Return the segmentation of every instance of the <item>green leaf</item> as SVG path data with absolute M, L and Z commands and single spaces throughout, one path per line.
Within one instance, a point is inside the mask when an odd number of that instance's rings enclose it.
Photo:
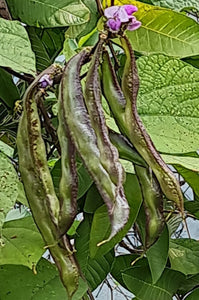
M 139 90 L 138 103 L 138 111 L 147 130 L 151 136 L 154 143 L 158 150 L 165 153 L 184 153 L 196 151 L 198 149 L 199 131 L 199 113 L 198 109 L 199 97 L 199 70 L 186 63 L 179 60 L 160 55 L 154 55 L 147 57 L 142 57 L 138 59 L 138 66 L 141 85 Z
M 155 283 L 158 281 L 166 265 L 168 256 L 169 244 L 169 233 L 166 225 L 164 229 L 164 230 L 159 238 L 154 245 L 153 245 L 147 250 L 146 254 L 150 268 L 152 276 L 152 282 Z
M 138 12 L 135 13 L 136 18 L 141 21 L 142 25 L 138 30 L 132 31 L 127 31 L 127 35 L 131 42 L 134 50 L 141 52 L 145 54 L 160 53 L 175 57 L 180 57 L 180 58 L 197 55 L 199 54 L 198 41 L 199 43 L 199 26 L 196 21 L 182 14 L 168 9 L 152 6 L 147 4 L 141 3 L 138 1 L 120 0 L 115 3 L 128 4 L 132 4 L 138 7 Z
M 66 38 L 64 42 L 63 51 L 64 57 L 65 55 L 65 60 L 67 61 L 73 56 L 77 53 L 76 52 L 74 48 L 74 44 L 73 40 L 67 37 Z
M 199 263 L 198 259 L 199 255 L 199 245 L 198 241 L 190 239 L 177 239 L 173 240 L 174 239 L 170 240 L 169 253 L 169 257 L 172 269 L 179 271 L 185 274 L 186 275 L 191 274 L 195 274 L 199 273 Z
M 26 28 L 30 39 L 31 45 L 36 57 L 36 62 L 37 70 L 41 72 L 51 64 L 55 61 L 54 60 L 59 53 L 62 49 L 63 47 L 65 28 L 52 28 L 44 29 L 33 27 L 27 26 Z
M 93 290 L 105 279 L 107 275 L 110 271 L 111 267 L 114 257 L 114 251 L 110 251 L 110 252 L 103 256 L 99 255 L 96 259 L 92 259 L 90 256 L 89 251 L 89 245 L 90 233 L 92 217 L 87 214 L 84 216 L 84 220 L 80 225 L 77 230 L 77 237 L 75 243 L 75 247 L 77 251 L 76 254 L 77 259 L 82 271 L 84 274 L 88 283 L 89 287 Z
M 184 179 L 189 185 L 193 190 L 195 194 L 199 197 L 199 183 L 198 185 L 199 179 L 199 173 L 197 172 L 192 171 L 188 169 L 184 168 L 180 166 L 174 165 L 175 168 L 178 172 Z
M 129 204 L 130 210 L 129 219 L 127 223 L 121 231 L 117 233 L 117 235 L 108 242 L 98 247 L 97 244 L 102 241 L 107 239 L 110 233 L 111 228 L 106 206 L 104 205 L 98 208 L 95 213 L 93 219 L 91 231 L 90 246 L 90 251 L 91 257 L 97 257 L 106 253 L 112 249 L 117 243 L 121 241 L 123 237 L 124 237 L 131 227 L 133 223 L 134 223 L 140 208 L 142 202 L 142 198 L 140 190 L 139 184 L 135 175 L 131 174 L 127 174 L 126 181 L 124 185 L 125 194 Z
M 183 10 L 185 8 L 194 8 L 199 10 L 199 2 L 196 0 L 177 0 L 179 1 L 173 0 L 151 0 L 153 4 L 159 6 L 163 7 L 168 8 L 179 11 Z
M 12 164 L 8 158 L 2 153 L 0 151 L 0 188 L 1 186 L 0 193 L 0 230 L 2 226 L 5 218 L 5 217 L 8 212 L 14 205 L 17 198 L 18 194 L 19 183 L 17 174 Z
M 21 72 L 29 73 L 35 75 L 35 59 L 33 51 L 32 53 L 30 42 L 27 34 L 25 29 L 20 22 L 14 21 L 10 21 L 0 18 L 0 44 L 5 46 L 0 48 L 0 66 L 9 67 L 16 71 Z
M 199 288 L 196 288 L 192 293 L 188 295 L 189 296 L 184 299 L 188 300 L 198 300 L 199 298 Z
M 39 300 L 43 300 L 47 299 L 52 300 L 63 299 L 67 300 L 68 298 L 65 289 L 62 284 L 57 270 L 55 266 L 45 259 L 41 259 L 36 268 L 37 273 L 36 275 L 29 269 L 27 267 L 21 266 L 8 265 L 0 266 L 0 283 L 1 281 L 0 298 L 2 300 L 20 300 L 24 299 Z M 72 300 L 77 300 L 82 299 L 82 297 L 85 293 L 87 289 L 85 282 L 80 278 L 79 287 Z
M 5 222 L 2 231 L 2 239 L 0 249 L 0 264 L 13 264 L 22 265 L 26 266 L 30 268 L 37 264 L 42 255 L 45 251 L 44 247 L 44 243 L 39 232 L 38 231 L 36 226 L 33 221 L 32 217 L 27 217 L 25 218 L 7 222 Z
M 14 149 L 12 147 L 0 140 L 0 151 L 7 155 L 8 156 L 12 157 L 14 152 Z
M 104 203 L 102 198 L 98 191 L 94 183 L 89 190 L 88 190 L 85 201 L 84 207 L 84 211 L 87 213 L 93 213 L 97 210 L 96 209 L 103 205 L 103 203 Z
M 69 26 L 74 25 L 83 24 L 88 21 L 89 17 L 89 11 L 85 5 L 79 0 L 56 1 L 52 0 L 35 0 L 37 1 L 29 0 L 7 0 L 8 6 L 14 19 L 19 19 L 26 24 L 31 26 L 35 26 L 39 25 L 45 27 L 50 27 Z
M 22 206 L 19 208 L 14 208 L 8 212 L 7 216 L 6 214 L 5 222 L 11 221 L 13 220 L 22 219 L 26 217 L 31 217 L 31 213 L 29 209 L 26 207 Z
M 15 101 L 20 99 L 20 95 L 18 90 L 16 86 L 13 81 L 12 76 L 7 72 L 1 68 L 0 69 L 0 94 L 1 102 L 3 99 L 3 102 L 6 106 L 9 109 L 13 109 Z
M 114 261 L 111 270 L 111 274 L 117 282 L 119 282 L 123 287 L 127 288 L 123 280 L 122 275 L 125 271 L 131 267 L 131 263 L 140 256 L 136 255 L 137 254 L 127 254 L 125 255 L 120 255 L 114 258 Z
M 77 165 L 78 181 L 78 199 L 80 199 L 86 192 L 89 189 L 93 182 L 84 166 L 83 165 L 82 163 L 78 163 Z M 59 184 L 61 173 L 61 162 L 59 159 L 55 164 L 51 172 L 52 177 L 56 193 L 59 194 Z
M 161 155 L 164 161 L 168 164 L 176 165 L 184 167 L 191 170 L 199 172 L 199 156 L 197 157 L 180 156 L 174 155 L 169 155 L 163 154 Z
M 185 294 L 197 286 L 199 281 L 199 274 L 195 275 L 190 276 L 183 281 L 182 282 L 179 287 L 180 294 Z
M 123 279 L 125 283 L 128 288 L 138 299 L 143 300 L 152 300 L 156 299 L 167 300 L 172 300 L 172 297 L 178 289 L 180 283 L 184 278 L 182 274 L 178 272 L 169 269 L 165 269 L 161 277 L 156 284 L 152 284 L 152 280 L 148 266 L 138 266 L 128 270 L 123 273 Z

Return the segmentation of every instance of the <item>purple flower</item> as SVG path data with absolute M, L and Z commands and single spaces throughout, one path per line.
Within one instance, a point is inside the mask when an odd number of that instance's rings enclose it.
M 46 74 L 42 76 L 39 81 L 41 89 L 42 88 L 46 88 L 47 86 L 51 86 L 53 85 L 53 81 L 50 76 L 51 75 Z
M 127 29 L 132 31 L 137 29 L 141 26 L 141 22 L 137 21 L 137 20 L 133 15 L 132 17 L 132 13 L 136 12 L 139 9 L 135 6 L 131 5 L 124 5 L 122 6 L 112 6 L 105 9 L 104 12 L 105 17 L 108 19 L 107 23 L 106 23 L 110 31 L 114 32 L 115 33 L 119 31 L 121 29 L 122 25 L 126 23 L 128 25 L 127 28 Z

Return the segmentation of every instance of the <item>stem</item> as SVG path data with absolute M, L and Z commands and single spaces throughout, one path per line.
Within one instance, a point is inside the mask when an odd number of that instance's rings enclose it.
M 18 78 L 27 82 L 30 84 L 34 81 L 34 77 L 32 75 L 26 74 L 21 74 L 15 71 L 10 68 L 6 67 L 2 67 L 2 69 L 3 69 L 12 75 L 17 77 Z
M 99 12 L 102 17 L 104 14 L 101 2 L 100 0 L 96 0 L 97 7 Z
M 116 55 L 111 41 L 109 39 L 108 41 L 108 45 L 113 56 L 115 63 L 115 70 L 117 71 L 119 69 L 120 65 L 118 59 Z

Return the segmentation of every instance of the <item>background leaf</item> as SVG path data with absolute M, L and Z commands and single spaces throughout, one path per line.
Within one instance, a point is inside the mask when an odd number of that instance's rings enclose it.
M 21 72 L 29 73 L 35 75 L 35 60 L 34 53 L 32 52 L 29 39 L 25 29 L 19 22 L 15 21 L 10 21 L 0 18 L 0 44 L 5 46 L 1 46 L 0 51 L 0 66 L 9 67 L 16 71 Z
M 35 1 L 31 0 L 7 0 L 7 3 L 13 18 L 18 19 L 24 23 L 31 26 L 37 26 L 39 25 L 45 27 L 49 27 L 68 26 L 82 24 L 88 21 L 89 17 L 89 11 L 85 5 L 83 4 L 81 0 L 67 0 L 67 2 L 63 0 L 56 1 L 52 0 L 39 0 Z
M 131 41 L 133 49 L 146 55 L 154 53 L 162 53 L 170 56 L 183 58 L 184 57 L 193 56 L 199 54 L 198 42 L 199 42 L 199 26 L 196 21 L 182 14 L 168 9 L 157 7 L 137 1 L 129 0 L 116 0 L 114 5 L 132 4 L 138 7 L 138 11 L 134 14 L 139 21 L 141 21 L 142 25 L 138 30 L 132 31 L 127 31 L 127 35 Z
M 198 149 L 199 132 L 199 83 L 199 70 L 177 59 L 170 58 L 162 55 L 153 55 L 148 57 L 141 57 L 138 61 L 139 76 L 141 84 L 138 99 L 138 111 L 146 128 L 159 151 L 169 153 L 183 153 L 195 151 Z
M 63 299 L 68 299 L 65 289 L 60 281 L 58 272 L 54 265 L 45 259 L 41 259 L 37 267 L 37 273 L 36 275 L 29 269 L 27 267 L 21 266 L 8 265 L 0 266 L 0 300 L 20 300 L 24 299 L 41 300 L 48 299 L 52 300 Z M 87 288 L 86 284 L 81 280 L 79 284 L 79 288 L 74 296 L 74 300 L 78 300 L 82 298 L 82 295 L 86 292 Z M 23 288 L 21 287 L 23 282 Z
M 104 280 L 109 272 L 110 272 L 112 263 L 114 258 L 114 251 L 112 251 L 103 256 L 99 256 L 93 260 L 90 256 L 89 249 L 90 231 L 91 227 L 92 217 L 91 215 L 85 214 L 84 216 L 84 220 L 80 225 L 77 230 L 77 237 L 75 243 L 75 247 L 77 251 L 76 254 L 77 259 L 80 265 L 81 269 L 85 276 L 88 283 L 89 287 L 93 290 Z
M 153 283 L 156 283 L 162 274 L 167 262 L 169 246 L 169 233 L 166 225 L 161 235 L 155 244 L 154 244 L 147 250 L 146 254 L 150 269 L 151 270 L 152 280 Z
M 31 269 L 38 262 L 42 255 L 46 251 L 44 248 L 44 243 L 40 234 L 38 231 L 36 226 L 33 221 L 32 217 L 26 217 L 26 218 L 5 222 L 2 231 L 2 244 L 0 248 L 0 264 L 14 264 L 27 266 Z
M 179 1 L 173 0 L 151 0 L 151 2 L 155 5 L 172 9 L 179 11 L 185 8 L 195 8 L 199 10 L 199 2 L 196 0 L 177 0 Z
M 198 259 L 199 255 L 199 245 L 198 241 L 189 239 L 177 239 L 173 240 L 174 239 L 170 240 L 169 251 L 169 257 L 172 269 L 179 271 L 185 274 L 186 275 L 191 274 L 195 274 L 199 273 L 199 263 Z
M 3 224 L 5 217 L 8 212 L 14 205 L 18 195 L 19 181 L 17 174 L 14 168 L 14 167 L 10 161 L 4 154 L 0 152 L 0 188 L 1 186 L 0 193 L 0 231 Z
M 195 290 L 191 292 L 191 294 L 187 295 L 189 296 L 184 299 L 189 300 L 198 300 L 199 296 L 199 288 L 195 289 Z

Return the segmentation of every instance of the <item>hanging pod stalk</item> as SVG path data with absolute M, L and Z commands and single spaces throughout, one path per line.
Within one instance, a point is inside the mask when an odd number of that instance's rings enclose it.
M 63 111 L 64 121 L 67 125 L 73 142 L 77 150 L 94 181 L 98 189 L 108 208 L 108 213 L 111 219 L 112 229 L 109 239 L 113 237 L 116 233 L 124 227 L 128 219 L 129 209 L 124 194 L 122 186 L 123 173 L 122 169 L 118 163 L 118 157 L 117 150 L 113 148 L 109 140 L 105 123 L 101 124 L 99 128 L 96 128 L 96 124 L 93 123 L 95 119 L 97 124 L 104 121 L 100 102 L 96 103 L 95 101 L 100 101 L 98 89 L 94 92 L 96 82 L 99 63 L 95 61 L 96 53 L 102 45 L 101 41 L 97 47 L 88 74 L 85 93 L 86 97 L 87 108 L 86 108 L 82 90 L 80 75 L 81 68 L 84 63 L 88 59 L 89 53 L 85 50 L 79 53 L 70 60 L 66 66 L 61 83 L 59 96 Z M 105 162 L 104 154 L 105 150 L 108 154 Z M 95 84 L 91 86 L 91 77 Z M 96 100 L 94 93 L 96 92 L 97 98 Z M 94 77 L 92 78 L 94 71 L 95 73 Z
M 59 271 L 61 279 L 70 299 L 77 289 L 79 277 L 79 271 L 71 249 L 70 243 L 66 236 L 60 238 L 59 221 L 59 216 L 60 208 L 59 201 L 55 193 L 53 184 L 47 162 L 44 142 L 42 138 L 40 121 L 37 109 L 37 101 L 40 101 L 41 91 L 38 89 L 39 81 L 44 74 L 52 75 L 56 73 L 56 67 L 51 66 L 40 75 L 30 86 L 27 90 L 24 97 L 24 109 L 19 124 L 17 138 L 17 144 L 19 160 L 19 166 L 27 198 L 36 224 L 45 242 L 46 246 L 50 251 Z
M 160 184 L 162 190 L 166 197 L 177 205 L 182 214 L 184 219 L 184 211 L 183 196 L 181 191 L 180 186 L 176 178 L 172 172 L 162 159 L 157 151 L 140 118 L 138 114 L 136 105 L 137 97 L 139 86 L 139 81 L 137 69 L 135 59 L 134 53 L 130 43 L 125 35 L 120 39 L 126 55 L 126 62 L 124 68 L 122 80 L 122 89 L 127 102 L 125 110 L 126 132 L 125 132 L 129 139 L 153 171 L 156 177 Z

